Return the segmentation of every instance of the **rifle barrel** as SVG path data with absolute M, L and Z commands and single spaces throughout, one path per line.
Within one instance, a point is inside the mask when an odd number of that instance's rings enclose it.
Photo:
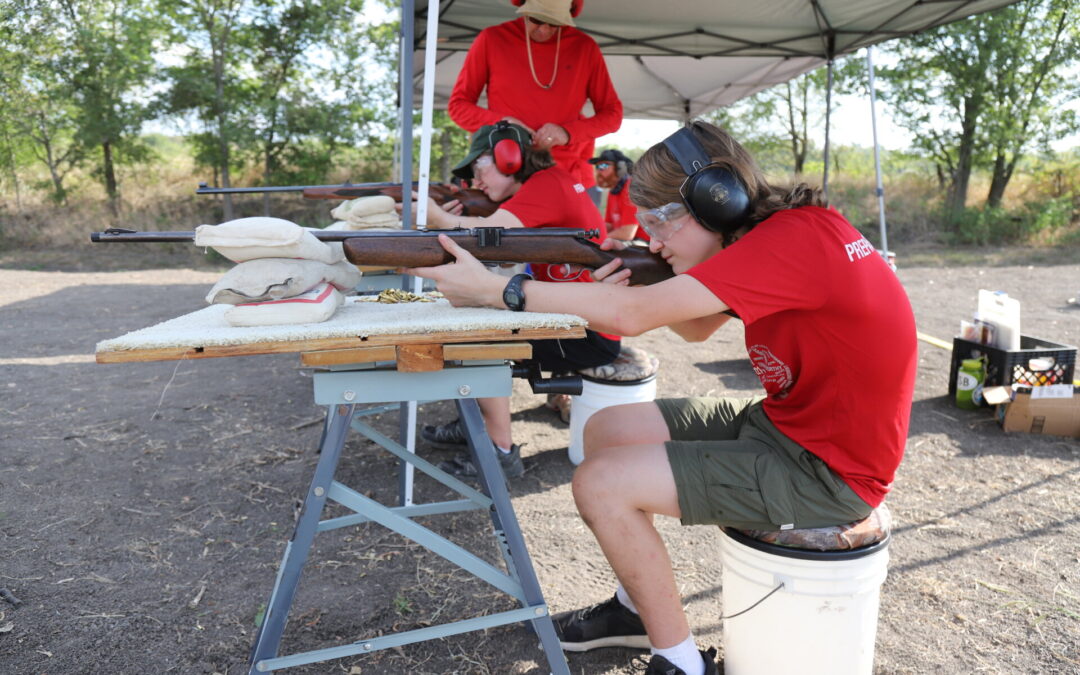
M 471 229 L 460 228 L 447 230 L 428 230 L 424 229 L 381 231 L 322 230 L 314 229 L 308 230 L 317 238 L 323 241 L 342 241 L 355 238 L 401 238 L 420 237 L 425 238 L 442 233 L 453 235 L 476 235 L 478 230 L 489 230 L 500 229 L 499 237 L 543 237 L 572 236 L 585 239 L 598 237 L 598 231 L 573 228 L 517 228 L 506 230 L 499 228 L 481 228 Z M 147 231 L 143 232 L 118 228 L 111 228 L 101 232 L 92 232 L 89 239 L 94 243 L 149 243 L 190 242 L 194 240 L 195 231 Z
M 210 187 L 204 182 L 199 184 L 196 193 L 200 195 L 265 193 L 276 192 L 293 192 L 316 188 L 334 188 L 365 187 L 370 186 L 383 187 L 395 184 L 392 183 L 377 183 L 355 184 L 347 182 L 343 184 L 335 185 L 282 186 L 248 187 Z

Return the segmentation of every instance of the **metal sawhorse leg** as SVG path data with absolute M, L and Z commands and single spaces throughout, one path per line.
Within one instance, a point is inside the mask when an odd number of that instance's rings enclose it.
M 509 396 L 511 371 L 509 366 L 484 364 L 423 373 L 408 373 L 370 368 L 314 373 L 316 403 L 329 406 L 317 465 L 298 521 L 284 553 L 262 624 L 257 631 L 249 662 L 249 675 L 345 657 L 527 620 L 538 635 L 552 673 L 570 675 L 511 504 L 505 480 L 474 397 Z M 317 532 L 373 521 L 409 538 L 518 600 L 519 609 L 359 641 L 344 645 L 284 656 L 277 653 L 300 576 Z M 355 407 L 357 403 L 383 402 L 389 400 L 456 399 L 480 478 L 482 492 L 470 487 L 367 425 Z M 350 427 L 461 495 L 464 499 L 417 505 L 387 507 L 334 480 L 334 475 Z M 508 574 L 411 519 L 416 517 L 481 508 L 488 509 Z M 319 521 L 328 498 L 352 510 L 354 514 Z

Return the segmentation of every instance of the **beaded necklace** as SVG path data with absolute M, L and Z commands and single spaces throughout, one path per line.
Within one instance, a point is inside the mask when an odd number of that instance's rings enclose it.
M 550 89 L 553 85 L 557 77 L 558 71 L 558 65 L 561 42 L 561 25 L 557 31 L 557 38 L 555 59 L 552 76 L 550 82 L 546 85 L 542 84 L 539 80 L 536 73 L 531 48 L 530 32 L 526 20 L 525 32 L 528 60 L 532 77 L 535 83 L 543 89 Z

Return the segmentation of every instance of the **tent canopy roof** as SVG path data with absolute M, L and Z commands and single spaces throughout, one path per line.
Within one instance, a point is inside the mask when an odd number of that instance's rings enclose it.
M 680 120 L 699 116 L 814 69 L 831 59 L 880 42 L 908 35 L 1010 4 L 1016 0 L 735 0 L 670 0 L 666 1 L 589 0 L 575 23 L 599 43 L 627 117 Z M 516 17 L 515 9 L 508 0 L 441 0 L 436 77 L 436 104 L 444 107 L 470 45 L 481 29 Z M 416 90 L 422 86 L 423 42 L 426 29 L 427 4 L 420 1 L 416 13 Z

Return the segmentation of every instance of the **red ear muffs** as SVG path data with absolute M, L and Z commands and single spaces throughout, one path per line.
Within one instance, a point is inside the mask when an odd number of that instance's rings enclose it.
M 513 139 L 505 138 L 495 143 L 492 151 L 494 162 L 496 167 L 503 175 L 511 176 L 517 173 L 522 167 L 522 154 L 520 145 Z
M 583 7 L 584 0 L 571 0 L 570 11 L 571 17 L 576 18 L 580 13 Z M 525 0 L 511 0 L 511 4 L 517 7 L 519 7 L 524 4 Z

